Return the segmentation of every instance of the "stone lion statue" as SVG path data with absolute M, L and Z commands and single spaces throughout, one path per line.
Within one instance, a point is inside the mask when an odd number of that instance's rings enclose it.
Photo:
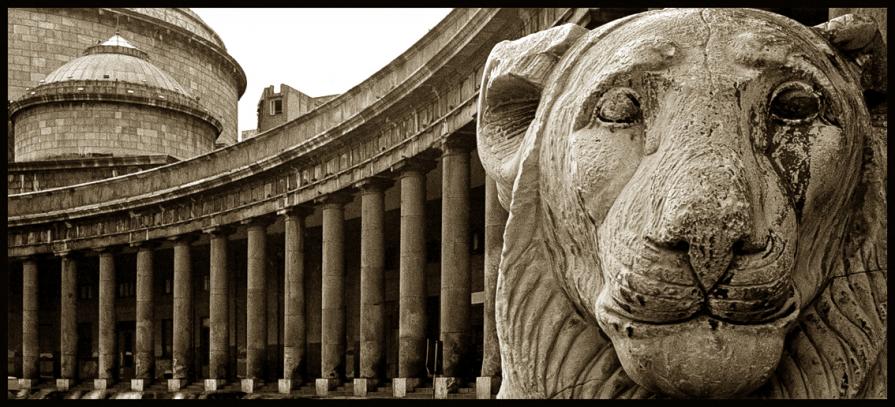
M 793 398 L 886 397 L 887 220 L 885 131 L 874 131 L 862 93 L 861 71 L 868 48 L 881 46 L 875 23 L 849 14 L 812 29 L 780 15 L 757 10 L 721 9 L 713 10 L 661 10 L 632 15 L 591 31 L 569 24 L 496 45 L 483 71 L 478 123 L 479 154 L 488 175 L 496 181 L 500 203 L 509 211 L 496 293 L 496 320 L 502 360 L 501 398 L 758 397 Z

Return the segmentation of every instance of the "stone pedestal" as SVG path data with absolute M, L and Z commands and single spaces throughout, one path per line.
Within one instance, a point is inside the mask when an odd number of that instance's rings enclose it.
M 261 380 L 257 378 L 248 378 L 241 380 L 241 388 L 242 392 L 247 393 L 253 393 L 257 391 L 263 384 Z
M 95 390 L 105 390 L 112 386 L 112 381 L 108 379 L 94 379 L 93 381 Z
M 151 383 L 151 379 L 131 379 L 131 385 L 130 387 L 132 391 L 137 391 L 141 392 L 148 388 Z
M 218 391 L 222 389 L 226 384 L 226 379 L 205 379 L 204 382 L 205 391 L 207 392 Z
M 378 381 L 374 379 L 366 378 L 355 378 L 353 381 L 353 388 L 354 396 L 361 397 L 366 397 L 369 392 L 375 392 L 377 387 Z
M 189 385 L 188 380 L 181 378 L 177 378 L 173 379 L 167 379 L 167 387 L 169 392 L 175 392 Z
M 316 394 L 319 396 L 324 396 L 328 395 L 329 391 L 337 388 L 340 384 L 340 380 L 333 378 L 318 378 L 315 383 L 316 387 Z
M 18 379 L 18 385 L 20 390 L 24 389 L 25 390 L 30 390 L 35 387 L 38 383 L 38 380 L 34 379 L 27 379 L 21 378 L 23 379 Z
M 278 379 L 278 392 L 281 394 L 289 394 L 293 389 L 297 388 L 300 384 L 300 380 L 286 379 Z
M 455 377 L 436 377 L 434 380 L 434 399 L 447 399 L 448 394 L 455 392 L 459 384 L 459 379 Z
M 483 377 L 477 377 L 476 382 L 476 399 L 492 399 L 499 389 L 501 380 L 499 377 L 481 376 Z
M 67 391 L 71 389 L 74 385 L 74 381 L 71 379 L 56 379 L 56 389 L 60 391 Z
M 394 397 L 399 398 L 404 398 L 409 393 L 413 391 L 420 383 L 420 378 L 393 378 L 393 393 Z

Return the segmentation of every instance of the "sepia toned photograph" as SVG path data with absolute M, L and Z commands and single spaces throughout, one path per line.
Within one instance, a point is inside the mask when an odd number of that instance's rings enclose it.
M 887 8 L 807 8 L 8 8 L 7 299 L 7 399 L 887 399 Z

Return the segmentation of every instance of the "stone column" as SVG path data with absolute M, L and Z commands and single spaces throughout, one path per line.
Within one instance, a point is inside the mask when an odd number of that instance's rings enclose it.
M 302 382 L 301 370 L 306 361 L 305 357 L 306 337 L 305 294 L 304 280 L 305 276 L 304 263 L 305 256 L 304 241 L 305 217 L 311 214 L 310 208 L 300 207 L 295 207 L 277 212 L 284 217 L 284 231 L 285 235 L 284 252 L 284 287 L 283 378 L 279 380 L 278 389 L 280 393 L 288 394 Z
M 266 228 L 270 221 L 266 218 L 255 218 L 241 222 L 247 226 L 247 261 L 246 338 L 246 371 L 245 378 L 241 381 L 243 391 L 247 393 L 253 393 L 261 386 L 265 375 L 267 332 L 266 265 Z
M 193 304 L 191 259 L 190 248 L 195 236 L 190 235 L 174 238 L 174 258 L 173 293 L 173 319 L 172 323 L 173 335 L 173 353 L 172 362 L 173 378 L 168 380 L 168 391 L 177 391 L 186 386 L 192 378 L 192 367 L 191 340 L 193 336 Z
M 487 176 L 485 184 L 485 226 L 484 281 L 484 312 L 483 359 L 480 377 L 477 378 L 476 386 L 477 398 L 490 400 L 499 388 L 501 376 L 501 361 L 495 321 L 495 311 L 494 304 L 498 272 L 503 243 L 503 234 L 508 215 L 506 211 L 501 205 L 498 199 L 495 181 Z
M 426 173 L 434 167 L 433 161 L 414 159 L 403 162 L 392 170 L 400 174 L 400 239 L 399 280 L 399 330 L 398 375 L 393 381 L 394 397 L 404 397 L 420 384 L 420 380 L 426 377 L 425 361 L 426 357 L 426 328 L 427 324 L 426 305 L 426 235 L 425 231 Z
M 226 383 L 228 376 L 229 348 L 229 303 L 232 299 L 229 294 L 228 246 L 228 235 L 233 231 L 226 227 L 216 227 L 203 231 L 209 235 L 209 263 L 210 267 L 209 284 L 209 376 L 205 381 L 205 391 L 217 391 Z
M 155 356 L 154 343 L 154 274 L 153 255 L 154 243 L 143 242 L 132 244 L 138 248 L 136 263 L 136 311 L 135 376 L 131 381 L 131 389 L 135 391 L 144 391 L 152 381 L 154 377 Z
M 436 398 L 444 397 L 458 386 L 458 380 L 468 371 L 468 356 L 471 339 L 471 331 L 469 323 L 470 309 L 469 224 L 469 145 L 462 142 L 449 141 L 443 145 L 442 164 L 442 211 L 440 323 L 440 339 L 442 343 L 443 376 L 436 379 L 435 388 Z
M 370 178 L 355 185 L 361 189 L 361 259 L 360 282 L 360 377 L 354 379 L 354 395 L 363 398 L 369 392 L 374 391 L 383 375 L 385 367 L 385 290 L 384 217 L 385 213 L 384 190 L 391 184 L 391 180 L 380 178 Z
M 344 296 L 345 288 L 344 253 L 344 205 L 352 199 L 346 194 L 336 193 L 319 200 L 323 205 L 322 220 L 322 275 L 321 350 L 321 377 L 316 380 L 317 395 L 325 395 L 341 383 L 345 375 L 345 308 Z
M 61 264 L 60 318 L 60 337 L 61 341 L 60 364 L 60 374 L 61 378 L 57 379 L 57 389 L 63 391 L 70 390 L 77 376 L 77 344 L 78 340 L 77 331 L 77 265 L 74 257 L 70 252 L 62 255 Z
M 37 263 L 35 259 L 29 258 L 23 261 L 22 284 L 23 315 L 22 322 L 22 359 L 23 363 L 22 378 L 19 382 L 21 388 L 30 389 L 37 385 L 39 378 L 39 342 L 38 338 L 39 326 L 39 279 Z
M 115 333 L 116 317 L 115 313 L 116 273 L 113 253 L 106 249 L 99 252 L 99 287 L 98 294 L 99 298 L 98 333 L 98 378 L 94 380 L 94 389 L 106 389 L 112 384 L 115 378 L 115 359 L 117 351 L 115 347 Z

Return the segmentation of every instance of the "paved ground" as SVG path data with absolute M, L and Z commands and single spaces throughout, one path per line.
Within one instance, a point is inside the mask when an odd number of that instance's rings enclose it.
M 143 392 L 130 391 L 129 382 L 120 382 L 105 390 L 94 390 L 92 381 L 84 381 L 66 392 L 56 390 L 55 383 L 48 381 L 39 384 L 32 390 L 20 390 L 16 380 L 11 377 L 8 381 L 7 399 L 214 399 L 218 400 L 229 399 L 295 399 L 299 398 L 354 399 L 394 399 L 391 383 L 386 383 L 374 392 L 368 393 L 367 397 L 354 396 L 352 383 L 345 384 L 330 392 L 329 396 L 317 396 L 313 383 L 306 384 L 288 394 L 279 394 L 276 383 L 264 385 L 257 392 L 250 394 L 242 392 L 239 383 L 230 383 L 221 390 L 214 392 L 205 392 L 203 382 L 196 382 L 177 392 L 168 392 L 165 382 L 161 381 L 152 384 Z M 407 399 L 434 399 L 434 391 L 430 383 L 416 389 L 407 395 Z M 459 388 L 457 393 L 448 395 L 450 399 L 476 399 L 474 384 Z

